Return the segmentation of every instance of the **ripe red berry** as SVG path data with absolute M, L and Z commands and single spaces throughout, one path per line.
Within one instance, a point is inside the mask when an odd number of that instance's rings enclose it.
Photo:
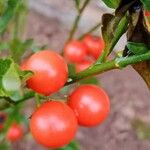
M 95 59 L 99 59 L 98 58 L 101 54 L 104 48 L 104 43 L 103 39 L 96 36 L 90 35 L 91 34 L 87 35 L 86 35 L 83 40 L 83 41 L 86 45 L 88 47 L 88 51 L 89 55 L 93 56 Z
M 6 139 L 12 142 L 15 142 L 21 139 L 23 135 L 23 130 L 22 126 L 16 123 L 13 123 L 10 127 L 7 132 Z
M 78 63 L 82 61 L 86 57 L 87 53 L 87 47 L 83 42 L 75 40 L 74 40 L 70 42 L 65 46 L 64 51 L 65 58 L 70 62 L 74 63 Z
M 107 117 L 110 111 L 110 104 L 109 99 L 105 91 L 100 88 L 94 85 L 82 85 L 73 91 L 72 93 L 68 98 L 68 104 L 74 111 L 77 117 L 78 121 L 79 124 L 85 126 L 89 127 L 91 126 L 95 126 L 103 122 Z
M 91 66 L 93 62 L 90 60 L 85 60 L 80 63 L 76 64 L 75 68 L 76 66 L 76 72 L 80 72 L 86 69 Z
M 68 70 L 67 65 L 64 60 L 60 55 L 53 51 L 47 50 L 43 50 L 32 55 L 26 62 L 21 65 L 22 70 L 30 70 L 34 72 L 34 74 L 27 82 L 27 86 L 35 91 L 44 95 L 49 95 L 59 90 L 64 85 L 67 80 L 68 74 Z
M 33 114 L 30 121 L 30 129 L 32 134 L 36 141 L 46 147 L 53 148 L 55 148 L 63 146 L 67 144 L 72 140 L 75 135 L 77 128 L 77 120 L 74 113 L 71 108 L 64 103 L 59 101 L 47 101 L 38 108 Z

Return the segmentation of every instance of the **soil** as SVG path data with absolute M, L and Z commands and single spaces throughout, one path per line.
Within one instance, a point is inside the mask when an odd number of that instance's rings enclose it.
M 139 75 L 131 68 L 133 67 L 128 67 L 120 71 L 116 70 L 105 73 L 97 77 L 101 80 L 101 84 L 108 93 L 111 101 L 111 111 L 110 115 L 106 121 L 101 125 L 97 127 L 91 128 L 86 128 L 80 127 L 76 137 L 81 145 L 81 150 L 142 150 L 150 150 L 150 141 L 146 140 L 141 140 L 137 138 L 136 134 L 131 125 L 131 121 L 135 118 L 139 118 L 145 121 L 150 122 L 150 93 L 146 85 Z M 69 31 L 59 20 L 54 18 L 50 19 L 43 16 L 30 10 L 28 20 L 26 37 L 35 39 L 36 43 L 47 44 L 49 48 L 58 51 L 62 49 L 65 40 Z M 13 150 L 42 150 L 46 149 L 39 145 L 29 136 L 25 139 L 20 142 L 13 145 Z M 31 115 L 33 108 L 31 110 L 31 101 L 27 102 L 26 115 L 29 116 Z

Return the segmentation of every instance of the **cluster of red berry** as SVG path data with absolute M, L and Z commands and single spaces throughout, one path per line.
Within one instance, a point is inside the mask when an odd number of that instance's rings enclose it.
M 91 66 L 93 62 L 98 59 L 98 58 L 101 54 L 104 48 L 104 43 L 103 39 L 96 36 L 90 35 L 91 34 L 84 36 L 83 40 L 79 41 L 80 40 L 74 40 L 70 42 L 66 45 L 64 49 L 64 53 L 66 60 L 70 63 L 75 63 L 76 69 L 77 73 L 78 72 L 82 71 Z
M 33 136 L 37 141 L 39 143 L 47 147 L 55 148 L 63 146 L 69 143 L 75 135 L 77 130 L 78 124 L 86 127 L 95 126 L 99 124 L 105 120 L 110 110 L 110 106 L 109 99 L 105 91 L 97 86 L 93 85 L 82 85 L 77 88 L 69 95 L 66 103 L 61 101 L 49 100 L 41 105 L 32 115 L 30 122 L 30 129 Z M 42 94 L 46 96 L 56 92 L 63 87 L 67 80 L 68 76 L 68 71 L 67 64 L 61 56 L 55 52 L 50 50 L 44 50 L 34 54 L 27 60 L 21 65 L 22 70 L 29 70 L 33 71 L 33 75 L 27 82 L 27 86 L 38 93 Z M 89 56 L 97 59 L 101 53 L 104 46 L 102 39 L 89 35 L 81 41 L 74 40 L 68 43 L 67 44 L 64 49 L 64 55 L 68 62 L 76 63 L 78 72 L 88 67 L 92 63 L 88 59 Z

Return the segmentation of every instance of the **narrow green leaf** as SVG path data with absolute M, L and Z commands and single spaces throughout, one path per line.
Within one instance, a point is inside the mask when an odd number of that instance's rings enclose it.
M 25 50 L 30 49 L 31 48 L 33 43 L 33 39 L 27 39 L 27 40 L 23 42 L 18 39 L 15 39 L 11 41 L 10 44 L 10 48 L 12 55 L 13 59 L 17 62 L 19 62 L 22 55 L 24 54 Z
M 20 0 L 8 0 L 8 6 L 4 13 L 3 14 L 0 18 L 0 33 L 3 33 L 4 31 L 7 27 L 7 26 L 15 14 L 15 10 L 17 7 L 17 5 Z
M 143 43 L 142 43 L 128 42 L 127 47 L 132 53 L 137 54 L 141 54 L 145 53 L 150 50 L 150 48 L 146 45 Z
M 119 5 L 121 1 L 122 0 L 103 0 L 103 1 L 108 7 L 116 9 Z
M 105 60 L 109 54 L 110 54 L 114 47 L 117 43 L 122 35 L 124 34 L 127 29 L 128 25 L 128 20 L 126 15 L 124 16 L 123 16 L 119 14 L 115 16 L 114 16 L 110 14 L 104 14 L 102 20 L 102 25 L 103 23 L 102 29 L 102 33 L 105 44 L 105 48 L 103 54 L 102 52 L 102 56 L 98 59 L 97 64 L 102 62 L 105 61 Z
M 143 4 L 145 8 L 145 9 L 150 10 L 150 0 L 140 0 Z

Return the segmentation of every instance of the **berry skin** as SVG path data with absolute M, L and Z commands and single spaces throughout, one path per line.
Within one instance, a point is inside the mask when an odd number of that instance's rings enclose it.
M 74 113 L 70 107 L 64 103 L 59 101 L 48 101 L 44 103 L 33 113 L 33 114 L 30 121 L 30 129 L 33 136 L 37 142 L 46 147 L 52 148 L 56 148 L 61 147 L 69 143 L 73 138 L 74 137 L 77 130 L 77 120 Z
M 75 65 L 76 69 L 76 72 L 80 72 L 86 69 L 91 66 L 93 62 L 90 60 L 86 60 L 82 61 L 82 62 Z
M 22 126 L 16 123 L 13 123 L 10 127 L 7 132 L 6 139 L 12 142 L 15 142 L 21 139 L 23 135 L 23 130 Z
M 83 42 L 75 40 L 74 40 L 70 42 L 65 46 L 64 51 L 64 55 L 67 60 L 72 63 L 78 63 L 84 60 L 87 55 L 87 47 Z
M 106 93 L 102 89 L 97 86 L 93 85 L 81 85 L 71 93 L 71 94 L 68 98 L 68 104 L 74 111 L 77 117 L 78 121 L 79 124 L 87 127 L 96 126 L 102 123 L 107 117 L 110 111 L 110 104 L 109 99 Z
M 88 54 L 92 56 L 96 59 L 99 59 L 97 58 L 101 55 L 104 48 L 104 43 L 103 39 L 96 36 L 94 36 L 89 34 L 85 36 L 83 40 L 83 41 L 86 45 L 88 48 Z
M 30 70 L 34 72 L 34 75 L 28 80 L 27 81 L 27 86 L 38 93 L 42 94 L 47 96 L 57 91 L 62 87 L 63 87 L 67 80 L 68 74 L 68 70 L 67 65 L 64 60 L 60 55 L 53 51 L 48 50 L 44 50 L 34 54 L 27 60 L 21 65 L 21 69 L 24 70 Z

